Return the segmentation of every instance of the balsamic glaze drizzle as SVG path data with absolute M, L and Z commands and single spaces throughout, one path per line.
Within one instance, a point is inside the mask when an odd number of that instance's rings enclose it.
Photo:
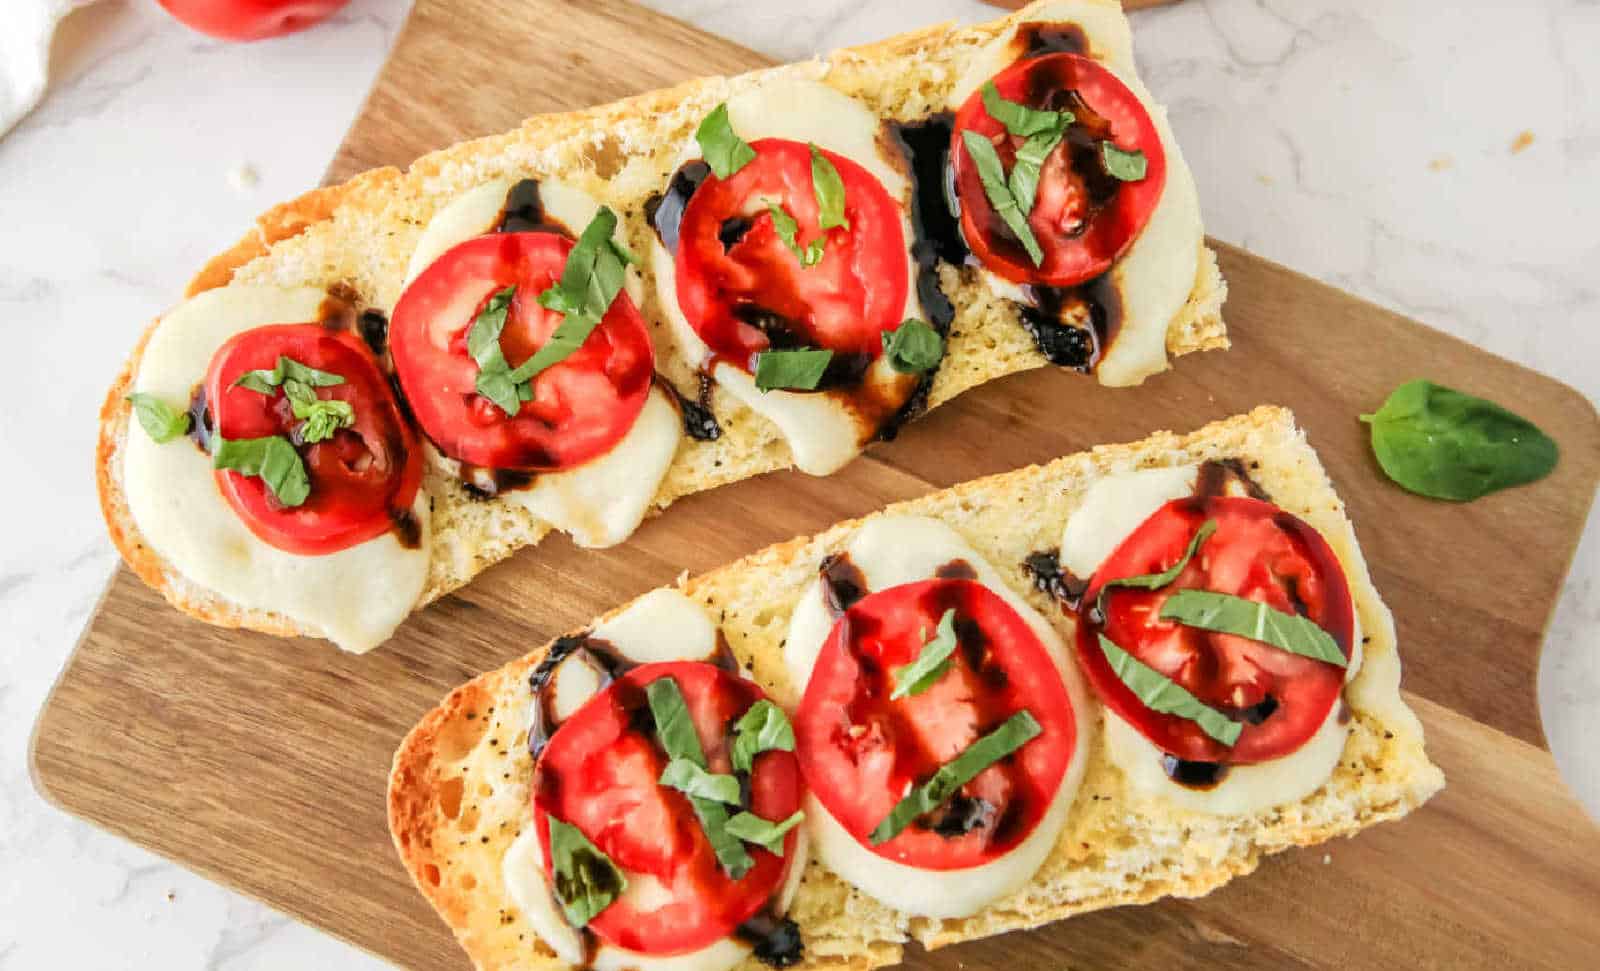
M 841 615 L 870 591 L 863 573 L 853 562 L 847 553 L 842 552 L 826 557 L 820 565 L 819 570 L 826 605 L 831 613 L 836 616 Z
M 1203 791 L 1213 789 L 1225 779 L 1229 771 L 1229 766 L 1222 763 L 1184 760 L 1170 754 L 1163 753 L 1161 760 L 1163 770 L 1172 781 L 1187 788 Z
M 1023 571 L 1030 577 L 1036 590 L 1049 595 L 1069 609 L 1076 609 L 1089 582 L 1060 567 L 1058 550 L 1043 550 L 1028 554 L 1022 565 Z
M 712 441 L 721 437 L 722 430 L 710 406 L 711 380 L 709 376 L 702 373 L 698 376 L 699 390 L 697 400 L 689 398 L 681 393 L 672 382 L 658 374 L 656 379 L 659 385 L 668 392 L 679 410 L 685 433 L 689 438 L 699 441 Z
M 548 232 L 572 238 L 575 234 L 565 224 L 549 216 L 544 207 L 539 182 L 536 178 L 526 178 L 515 183 L 508 191 L 505 202 L 497 219 L 495 232 Z
M 681 219 L 689 200 L 711 173 L 709 165 L 702 160 L 695 159 L 686 163 L 674 173 L 665 192 L 651 197 L 645 204 L 645 214 L 663 246 L 670 252 L 675 254 L 678 247 Z

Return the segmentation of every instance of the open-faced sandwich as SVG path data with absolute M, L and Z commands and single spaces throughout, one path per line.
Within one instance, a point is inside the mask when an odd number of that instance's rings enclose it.
M 777 468 L 828 474 L 923 411 L 983 382 L 1049 362 L 1093 373 L 1103 385 L 1132 385 L 1168 366 L 1168 356 L 1227 345 L 1219 312 L 1225 288 L 1203 239 L 1194 185 L 1163 114 L 1135 74 L 1128 24 L 1115 0 L 1057 0 L 975 27 L 941 26 L 822 59 L 726 78 L 709 78 L 584 111 L 532 118 L 517 130 L 429 154 L 404 172 L 382 168 L 278 207 L 191 282 L 189 299 L 150 326 L 103 407 L 97 478 L 109 531 L 134 571 L 184 611 L 213 623 L 327 638 L 352 651 L 379 645 L 410 612 L 556 528 L 586 547 L 616 544 L 676 497 Z
M 1421 725 L 1402 700 L 1394 624 L 1373 586 L 1340 500 L 1288 411 L 1263 408 L 1183 437 L 1165 434 L 954 487 L 759 553 L 720 570 L 648 593 L 580 630 L 457 689 L 411 731 L 393 760 L 388 819 L 402 863 L 480 969 L 719 969 L 740 966 L 869 967 L 895 963 L 910 939 L 932 948 L 1106 907 L 1203 894 L 1256 867 L 1263 855 L 1352 833 L 1416 809 L 1444 784 L 1424 752 Z

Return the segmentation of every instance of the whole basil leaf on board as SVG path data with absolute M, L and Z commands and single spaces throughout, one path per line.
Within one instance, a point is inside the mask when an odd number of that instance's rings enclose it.
M 1530 422 L 1493 402 L 1419 378 L 1400 385 L 1376 413 L 1359 417 L 1370 425 L 1372 449 L 1386 475 L 1405 489 L 1429 497 L 1454 501 L 1469 501 L 1506 488 L 1535 481 L 1549 474 L 1557 464 L 1559 451 L 1556 443 Z

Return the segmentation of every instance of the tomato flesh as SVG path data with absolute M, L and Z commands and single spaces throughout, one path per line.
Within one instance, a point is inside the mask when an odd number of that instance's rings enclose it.
M 1149 220 L 1161 196 L 1166 174 L 1166 156 L 1155 126 L 1135 94 L 1113 74 L 1090 58 L 1068 53 L 1057 53 L 1021 60 L 992 79 L 1002 98 L 1039 109 L 1072 111 L 1076 120 L 1042 165 L 1037 194 L 1027 221 L 1043 252 L 1043 261 L 1037 266 L 989 202 L 980 177 L 962 138 L 969 130 L 991 139 L 1008 174 L 1025 139 L 1011 134 L 985 110 L 981 89 L 969 97 L 956 115 L 950 152 L 964 238 L 980 262 L 999 276 L 1018 283 L 1073 287 L 1105 272 L 1125 252 Z M 1124 151 L 1141 151 L 1147 159 L 1144 179 L 1123 183 L 1104 171 L 1100 143 L 1108 139 Z
M 1023 618 L 993 591 L 970 579 L 933 579 L 880 590 L 853 604 L 836 623 L 822 649 L 795 718 L 797 750 L 808 787 L 834 817 L 862 846 L 887 859 L 924 869 L 951 870 L 981 865 L 1017 846 L 1039 823 L 1063 780 L 1074 749 L 1077 727 L 1070 698 L 1049 652 Z M 985 769 L 946 804 L 881 844 L 872 845 L 868 836 L 911 788 L 926 781 L 937 770 L 1020 710 L 1028 710 L 1043 732 L 1011 756 Z M 932 637 L 945 610 L 955 609 L 958 641 L 948 672 L 922 693 L 892 700 L 895 668 L 912 662 Z
M 1269 503 L 1249 497 L 1190 497 L 1166 503 L 1120 544 L 1093 577 L 1083 597 L 1077 635 L 1078 655 L 1099 697 L 1161 750 L 1184 760 L 1249 765 L 1294 753 L 1320 728 L 1342 692 L 1345 671 L 1336 665 L 1295 654 L 1247 638 L 1202 630 L 1159 618 L 1161 604 L 1178 588 L 1206 589 L 1267 603 L 1277 610 L 1304 615 L 1330 634 L 1348 659 L 1351 655 L 1354 610 L 1344 573 L 1326 541 L 1306 522 Z M 1109 666 L 1096 636 L 1102 632 L 1122 649 L 1179 684 L 1203 702 L 1239 720 L 1243 730 L 1232 748 L 1209 737 L 1192 720 L 1147 709 Z M 1161 572 L 1176 562 L 1206 520 L 1215 520 L 1218 526 L 1175 581 L 1155 591 L 1113 587 L 1108 594 L 1104 625 L 1096 625 L 1090 613 L 1107 579 Z
M 192 29 L 219 39 L 231 41 L 251 41 L 289 34 L 313 26 L 347 4 L 348 0 L 157 0 L 171 15 Z
M 355 423 L 321 442 L 297 445 L 310 481 L 309 498 L 297 507 L 284 507 L 260 478 L 221 468 L 214 474 L 224 497 L 254 535 L 273 546 L 296 554 L 330 554 L 375 537 L 390 529 L 397 515 L 408 514 L 423 475 L 420 447 L 371 351 L 355 335 L 311 323 L 270 325 L 246 330 L 226 342 L 214 355 L 205 380 L 205 396 L 217 433 L 227 440 L 282 435 L 295 442 L 299 425 L 281 388 L 270 396 L 233 383 L 248 370 L 273 370 L 280 355 L 344 378 L 344 383 L 315 389 L 318 397 L 350 402 Z
M 705 947 L 724 937 L 760 910 L 780 887 L 798 839 L 797 829 L 786 835 L 782 859 L 750 842 L 744 845 L 755 863 L 742 879 L 734 880 L 722 869 L 687 797 L 656 782 L 668 761 L 649 720 L 645 686 L 662 677 L 674 678 L 683 694 L 711 773 L 731 773 L 730 734 L 733 723 L 764 695 L 756 684 L 705 662 L 665 662 L 634 668 L 596 694 L 558 728 L 537 762 L 533 800 L 547 877 L 553 878 L 548 819 L 551 815 L 576 827 L 626 873 L 631 888 L 587 924 L 601 938 L 619 947 L 647 954 L 679 954 Z M 750 778 L 748 811 L 771 821 L 783 821 L 800 808 L 800 773 L 793 753 L 773 750 L 757 755 Z
M 446 456 L 483 468 L 550 472 L 575 467 L 609 452 L 632 426 L 646 400 L 654 374 L 654 350 L 646 324 L 626 292 L 619 292 L 605 316 L 574 353 L 535 376 L 532 396 L 513 417 L 475 390 L 479 367 L 467 351 L 467 332 L 491 297 L 508 286 L 516 287 L 501 337 L 502 352 L 513 369 L 535 354 L 562 322 L 562 315 L 539 306 L 537 296 L 559 280 L 574 242 L 550 232 L 494 233 L 461 243 L 438 258 L 408 286 L 394 309 L 389 334 L 397 376 L 420 426 Z
M 810 149 L 806 143 L 773 138 L 754 141 L 755 158 L 725 180 L 709 174 L 687 203 L 680 223 L 674 276 L 681 311 L 716 359 L 753 372 L 755 356 L 765 349 L 824 348 L 835 351 L 834 367 L 859 371 L 882 351 L 881 335 L 902 323 L 909 287 L 908 254 L 902 209 L 872 174 L 851 159 L 822 149 L 843 181 L 846 225 L 821 231 L 819 209 L 813 186 Z M 796 241 L 803 248 L 819 238 L 826 240 L 821 261 L 807 268 L 779 236 L 768 203 L 779 205 L 798 222 Z

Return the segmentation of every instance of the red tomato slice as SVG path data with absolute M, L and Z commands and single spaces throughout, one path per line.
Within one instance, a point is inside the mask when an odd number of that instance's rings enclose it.
M 314 555 L 336 552 L 381 535 L 410 510 L 422 476 L 422 453 L 383 373 L 366 345 L 352 333 L 332 331 L 316 323 L 267 325 L 242 332 L 223 344 L 213 357 L 205 382 L 205 396 L 217 430 L 227 440 L 283 435 L 294 440 L 298 424 L 281 389 L 271 396 L 233 384 L 246 370 L 273 370 L 280 355 L 345 378 L 345 383 L 314 389 L 320 398 L 348 401 L 354 410 L 354 424 L 322 442 L 298 446 L 310 483 L 310 497 L 298 507 L 281 506 L 261 478 L 218 469 L 215 477 L 224 496 L 252 533 L 263 541 L 291 553 Z
M 755 158 L 725 181 L 710 174 L 688 202 L 680 223 L 675 278 L 679 304 L 684 316 L 716 358 L 753 372 L 755 355 L 769 348 L 823 347 L 837 352 L 833 370 L 859 372 L 844 363 L 846 354 L 863 366 L 882 352 L 881 334 L 902 323 L 909 286 L 908 257 L 902 210 L 874 176 L 850 159 L 822 149 L 842 178 L 847 226 L 822 231 L 812 178 L 810 149 L 806 143 L 771 138 L 754 141 Z M 778 235 L 767 203 L 779 204 L 799 223 L 796 238 L 802 249 L 818 238 L 825 239 L 824 255 L 816 265 L 807 268 Z
M 1098 570 L 1083 595 L 1077 639 L 1079 657 L 1100 699 L 1161 749 L 1183 760 L 1240 764 L 1263 762 L 1293 753 L 1318 730 L 1339 698 L 1346 674 L 1342 668 L 1238 636 L 1205 631 L 1158 618 L 1162 602 L 1177 588 L 1205 589 L 1263 602 L 1281 611 L 1305 615 L 1332 636 L 1347 658 L 1351 656 L 1354 610 L 1343 570 L 1324 539 L 1306 522 L 1267 502 L 1242 496 L 1176 499 L 1162 507 L 1125 539 Z M 1112 670 L 1095 636 L 1102 630 L 1117 646 L 1178 683 L 1208 705 L 1234 716 L 1244 725 L 1237 743 L 1230 748 L 1208 737 L 1192 720 L 1148 710 Z M 1107 579 L 1161 572 L 1176 563 L 1201 525 L 1210 518 L 1219 525 L 1173 584 L 1154 591 L 1114 587 L 1108 595 L 1104 627 L 1097 627 L 1087 617 Z
M 1014 848 L 1032 832 L 1057 792 L 1074 750 L 1077 723 L 1068 693 L 1045 646 L 1023 619 L 1001 597 L 978 582 L 964 579 L 935 579 L 893 587 L 869 595 L 851 606 L 835 625 L 821 651 L 795 718 L 797 749 L 807 785 L 837 821 L 867 849 L 896 862 L 931 870 L 952 870 L 981 865 Z M 1012 756 L 985 769 L 940 810 L 916 821 L 890 840 L 873 847 L 867 837 L 908 791 L 1010 717 L 1025 708 L 1044 730 Z M 947 673 L 925 692 L 891 701 L 894 669 L 915 659 L 949 608 L 955 608 L 959 644 Z M 964 833 L 954 819 L 964 814 L 980 823 Z
M 389 333 L 397 377 L 421 427 L 445 455 L 484 468 L 550 471 L 572 468 L 605 454 L 629 431 L 646 401 L 654 371 L 654 350 L 646 324 L 626 292 L 619 292 L 605 316 L 577 351 L 533 378 L 533 395 L 513 418 L 475 391 L 478 366 L 467 351 L 467 332 L 489 298 L 509 285 L 517 287 L 501 338 L 502 351 L 513 369 L 531 357 L 560 325 L 563 315 L 538 306 L 538 295 L 558 281 L 574 242 L 553 232 L 495 233 L 463 242 L 440 256 L 407 287 L 393 311 Z
M 720 866 L 687 797 L 656 782 L 668 761 L 648 719 L 645 686 L 662 677 L 674 677 L 683 694 L 712 773 L 731 773 L 730 740 L 731 725 L 764 695 L 757 684 L 704 662 L 666 662 L 636 667 L 598 693 L 557 729 L 537 762 L 533 801 L 548 877 L 553 878 L 548 819 L 551 814 L 577 828 L 627 874 L 631 888 L 586 925 L 603 939 L 621 948 L 656 955 L 680 954 L 707 946 L 726 936 L 761 909 L 780 887 L 799 835 L 795 829 L 787 835 L 783 859 L 750 842 L 744 845 L 755 863 L 742 879 L 732 880 Z M 793 753 L 769 750 L 756 757 L 750 782 L 749 811 L 771 821 L 784 821 L 800 807 L 800 774 Z M 647 881 L 660 882 L 650 893 L 634 890 Z M 660 899 L 668 902 L 647 910 L 640 905 Z
M 958 112 L 953 130 L 951 156 L 963 234 L 970 248 L 986 267 L 1009 281 L 1062 287 L 1079 284 L 1106 272 L 1143 229 L 1161 197 L 1166 171 L 1165 153 L 1154 124 L 1134 93 L 1108 70 L 1089 58 L 1065 52 L 1021 60 L 992 79 L 1004 99 L 1042 109 L 1071 111 L 1077 119 L 1042 167 L 1035 203 L 1027 219 L 1044 255 L 1038 267 L 989 202 L 978 173 L 964 145 L 962 133 L 970 129 L 992 140 L 1008 174 L 1025 139 L 1008 134 L 1003 125 L 988 114 L 979 91 L 972 94 Z M 1144 179 L 1124 183 L 1104 172 L 1100 143 L 1109 139 L 1120 149 L 1142 151 L 1148 163 Z
M 232 41 L 246 41 L 270 38 L 298 31 L 314 25 L 344 6 L 349 0 L 157 0 L 168 12 L 191 28 L 216 38 Z

